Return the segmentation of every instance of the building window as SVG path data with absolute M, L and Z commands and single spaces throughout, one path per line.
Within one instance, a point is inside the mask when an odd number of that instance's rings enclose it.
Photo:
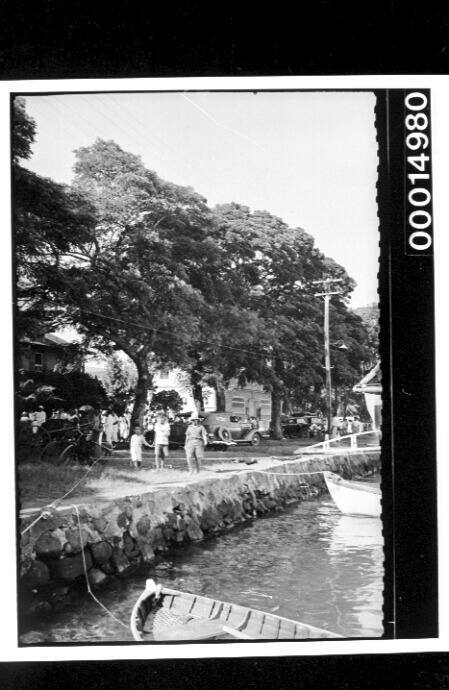
M 42 371 L 43 367 L 43 357 L 42 353 L 35 353 L 34 356 L 34 370 L 37 371 Z
M 238 397 L 233 397 L 231 401 L 231 406 L 232 410 L 244 412 L 245 410 L 245 402 L 244 398 Z
M 260 420 L 263 417 L 271 417 L 271 402 L 268 402 L 264 400 L 258 400 L 257 403 L 257 416 Z

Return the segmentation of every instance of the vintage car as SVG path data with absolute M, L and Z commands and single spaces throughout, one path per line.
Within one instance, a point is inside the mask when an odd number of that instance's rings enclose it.
M 259 428 L 258 420 L 254 418 L 248 419 L 247 417 L 228 412 L 210 412 L 205 414 L 202 423 L 206 430 L 211 443 L 216 441 L 223 442 L 234 442 L 238 444 L 250 444 L 254 446 L 259 445 L 263 435 L 264 435 Z
M 314 414 L 294 413 L 291 415 L 283 415 L 281 419 L 281 424 L 283 435 L 287 437 L 294 437 L 307 438 L 311 436 L 311 427 L 321 429 L 323 425 L 323 421 L 322 417 Z
M 190 412 L 180 414 L 175 421 L 170 421 L 171 430 L 169 440 L 169 447 L 173 449 L 183 447 L 185 443 L 186 431 L 189 424 Z M 208 432 L 208 447 L 217 450 L 226 450 L 228 447 L 237 445 L 231 438 L 223 438 L 209 434 Z M 152 445 L 154 442 L 154 430 L 150 430 L 145 433 L 146 441 Z M 204 427 L 205 425 L 205 419 L 208 415 L 208 413 L 204 412 L 200 414 Z

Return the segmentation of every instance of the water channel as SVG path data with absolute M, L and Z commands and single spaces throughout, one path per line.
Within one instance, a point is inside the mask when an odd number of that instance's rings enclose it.
M 323 628 L 347 637 L 380 637 L 382 633 L 383 549 L 381 521 L 377 518 L 341 516 L 329 496 L 321 499 L 302 503 L 274 516 L 265 517 L 215 538 L 179 549 L 152 569 L 150 576 L 170 587 L 257 608 Z M 63 643 L 128 642 L 133 640 L 128 628 L 113 620 L 87 594 L 80 597 L 67 608 L 32 626 L 32 630 L 40 633 L 40 641 L 48 644 Z M 114 616 L 127 625 L 132 607 L 142 590 L 149 571 L 148 567 L 97 595 Z

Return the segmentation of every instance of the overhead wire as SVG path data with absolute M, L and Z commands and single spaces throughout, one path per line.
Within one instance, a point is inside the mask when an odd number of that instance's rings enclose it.
M 83 312 L 106 319 L 119 322 L 129 326 L 133 326 L 145 330 L 169 334 L 173 335 L 172 331 L 151 326 L 148 326 L 131 321 L 127 321 L 118 317 L 114 317 L 98 312 L 80 307 L 77 307 Z M 249 350 L 244 348 L 217 343 L 206 339 L 195 338 L 193 341 L 194 342 L 212 345 L 216 347 L 235 351 L 239 351 L 248 354 L 258 354 L 262 356 L 270 358 L 274 354 L 269 352 L 258 351 L 254 349 Z M 288 349 L 284 349 L 283 351 L 303 357 L 303 354 L 298 351 Z
M 204 339 L 197 338 L 194 342 L 212 345 L 221 349 L 225 349 L 242 352 L 249 354 L 258 354 L 265 357 L 270 357 L 269 353 L 264 352 L 220 344 Z M 256 144 L 258 143 L 253 141 L 238 131 L 223 125 L 200 106 L 193 101 L 184 94 L 180 94 L 191 104 L 218 126 L 222 127 Z M 86 123 L 89 128 L 94 131 L 93 125 L 78 111 L 69 107 L 68 104 L 62 100 L 42 101 L 50 106 L 54 106 L 57 111 L 60 104 L 71 114 L 75 113 L 80 120 Z M 156 332 L 164 333 L 164 330 L 145 326 L 102 314 L 96 312 L 96 315 L 113 320 L 122 322 L 126 324 L 135 326 Z M 100 112 L 113 126 L 117 128 L 130 139 L 129 131 L 125 131 L 121 125 L 109 114 L 106 114 L 102 108 Z M 92 108 L 92 95 L 89 97 L 81 95 L 81 99 Z M 98 103 L 104 107 L 106 106 L 105 102 L 100 99 L 101 94 L 94 94 Z M 285 348 L 284 351 L 302 357 L 303 353 Z M 146 135 L 148 135 L 146 128 L 140 120 L 132 113 L 133 120 L 145 128 Z M 132 131 L 139 137 L 139 146 L 140 144 L 141 136 L 131 124 Z M 126 110 L 123 106 L 119 105 L 112 95 L 112 102 Z M 85 312 L 94 314 L 95 312 L 84 309 Z M 76 126 L 70 123 L 73 129 L 76 130 Z M 167 144 L 162 143 L 165 148 L 169 148 Z
M 78 135 L 80 129 L 87 136 L 96 136 L 97 132 L 93 124 L 87 119 L 77 110 L 72 108 L 61 98 L 50 100 L 51 96 L 44 100 L 43 103 L 56 111 L 64 120 L 64 125 L 68 124 Z M 73 122 L 73 114 L 91 130 L 91 132 L 88 131 L 85 126 L 81 127 Z M 71 118 L 69 118 L 61 112 L 61 107 L 72 116 Z
M 170 152 L 173 158 L 179 162 L 189 170 L 189 172 L 193 172 L 194 168 L 186 158 L 180 155 L 178 151 L 168 144 L 166 140 L 156 135 L 154 131 L 149 134 L 149 129 L 147 124 L 142 122 L 135 112 L 131 112 L 125 105 L 124 103 L 119 103 L 112 95 L 112 100 L 115 105 L 129 115 L 127 116 L 131 119 L 133 130 L 139 137 L 140 141 L 144 137 L 151 138 L 149 139 L 157 142 L 162 148 L 162 153 Z M 134 124 L 142 128 L 142 133 L 139 133 L 133 126 Z M 129 120 L 126 121 L 129 125 Z
M 217 126 L 236 135 L 252 144 L 265 153 L 268 151 L 261 145 L 259 143 L 238 130 L 231 127 L 222 123 L 213 116 L 206 110 L 194 101 L 188 97 L 185 93 L 179 94 L 188 102 L 204 115 L 208 119 L 212 122 Z
M 94 94 L 95 98 L 80 95 L 81 100 L 91 108 L 95 106 L 98 113 L 103 117 L 128 140 L 131 140 L 133 146 L 137 151 L 142 145 L 142 140 L 148 139 L 158 150 L 153 149 L 152 153 L 159 157 L 160 161 L 166 160 L 167 151 L 171 157 L 186 168 L 189 172 L 193 172 L 193 166 L 163 140 L 155 136 L 154 132 L 150 133 L 149 128 L 138 118 L 115 99 L 110 97 L 112 103 L 126 114 L 126 129 L 119 120 L 120 116 L 115 108 L 111 107 L 111 102 L 107 103 L 101 99 L 102 94 Z M 59 106 L 63 107 L 72 118 L 63 118 L 77 134 L 77 126 L 73 124 L 73 116 L 87 125 L 91 132 L 87 131 L 85 127 L 80 128 L 86 135 L 98 138 L 99 134 L 94 125 L 78 110 L 69 106 L 67 102 L 60 99 L 52 101 L 45 101 L 46 105 L 55 108 L 58 112 Z M 135 125 L 142 128 L 140 132 Z

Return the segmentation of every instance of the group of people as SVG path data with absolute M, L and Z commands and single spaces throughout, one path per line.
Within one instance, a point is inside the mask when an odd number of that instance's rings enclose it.
M 332 438 L 351 434 L 358 433 L 364 430 L 364 426 L 357 415 L 353 417 L 332 417 L 331 434 Z
M 206 430 L 202 425 L 198 414 L 194 413 L 190 418 L 190 423 L 186 429 L 185 450 L 188 467 L 191 473 L 198 473 L 201 469 L 201 463 L 204 457 L 204 448 L 206 447 L 208 438 Z M 154 444 L 155 464 L 156 470 L 160 470 L 164 468 L 164 463 L 168 456 L 171 426 L 165 414 L 159 412 L 153 425 L 154 435 Z M 130 439 L 130 464 L 137 469 L 141 467 L 142 463 L 142 449 L 144 445 L 149 448 L 153 447 L 146 440 L 143 433 L 142 427 L 136 425 Z
M 105 436 L 106 442 L 112 446 L 117 443 L 128 440 L 130 435 L 131 421 L 131 412 L 127 410 L 121 414 L 117 414 L 113 408 L 106 409 L 108 410 L 103 410 L 100 416 L 100 420 Z
M 39 405 L 37 409 L 29 412 L 23 411 L 20 419 L 20 423 L 25 426 L 30 426 L 33 434 L 36 434 L 41 426 L 46 422 L 47 416 L 43 405 Z
M 106 444 L 112 447 L 119 442 L 129 440 L 130 456 L 130 464 L 137 469 L 142 466 L 142 447 L 154 448 L 156 470 L 163 469 L 168 456 L 171 427 L 168 417 L 163 412 L 155 413 L 146 412 L 143 426 L 135 426 L 131 434 L 131 411 L 127 409 L 122 414 L 118 414 L 112 406 L 104 410 L 90 408 L 88 412 L 74 409 L 70 410 L 55 409 L 48 416 L 43 405 L 39 405 L 36 409 L 30 412 L 24 411 L 20 417 L 21 427 L 30 429 L 36 435 L 40 427 L 49 419 L 60 419 L 79 424 L 85 420 L 94 431 L 99 435 L 103 433 Z M 193 413 L 186 431 L 185 443 L 184 447 L 189 471 L 192 473 L 200 471 L 206 445 L 208 440 L 207 433 L 197 413 Z M 153 445 L 148 443 L 144 434 L 149 431 L 154 431 Z

